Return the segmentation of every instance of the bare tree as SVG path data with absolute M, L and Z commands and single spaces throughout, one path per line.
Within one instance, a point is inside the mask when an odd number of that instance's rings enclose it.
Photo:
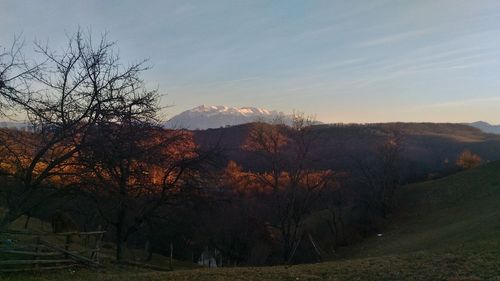
M 8 75 L 20 64 L 16 62 L 19 56 L 18 49 L 6 55 L 10 60 L 3 65 L 2 84 L 2 94 L 17 105 L 21 115 L 25 115 L 32 130 L 25 134 L 10 130 L 3 130 L 1 136 L 3 173 L 18 182 L 15 191 L 8 193 L 8 211 L 0 222 L 0 227 L 4 227 L 11 222 L 43 202 L 47 193 L 39 191 L 44 187 L 53 186 L 55 181 L 66 174 L 70 166 L 74 164 L 75 157 L 90 128 L 100 120 L 112 120 L 118 111 L 131 109 L 124 106 L 131 106 L 132 110 L 136 106 L 130 102 L 142 87 L 143 83 L 140 77 L 141 72 L 147 69 L 142 62 L 124 67 L 115 51 L 115 44 L 107 40 L 105 34 L 95 42 L 91 35 L 79 31 L 69 37 L 66 47 L 59 52 L 37 42 L 36 49 L 44 58 L 43 64 L 38 64 L 37 71 L 22 71 L 22 79 L 28 79 L 36 85 L 35 89 L 31 88 L 28 95 L 24 96 L 12 84 L 21 74 Z M 140 98 L 151 98 L 156 92 L 150 92 Z
M 250 133 L 244 148 L 258 154 L 265 162 L 267 166 L 265 171 L 256 172 L 252 175 L 271 197 L 272 211 L 276 216 L 276 227 L 280 230 L 283 242 L 283 258 L 285 262 L 290 262 L 303 236 L 302 229 L 305 218 L 314 208 L 320 197 L 322 191 L 330 186 L 333 180 L 333 173 L 329 171 L 320 171 L 312 169 L 313 165 L 312 150 L 319 136 L 312 125 L 314 123 L 312 119 L 299 114 L 295 116 L 291 126 L 287 126 L 281 123 L 271 125 L 258 122 Z
M 7 107 L 26 105 L 30 99 L 30 87 L 31 85 L 29 77 L 39 72 L 42 64 L 31 64 L 27 63 L 22 51 L 23 51 L 24 42 L 22 41 L 20 36 L 16 36 L 8 49 L 0 45 L 0 115 L 5 116 Z
M 128 238 L 142 227 L 166 205 L 174 203 L 174 196 L 180 192 L 184 180 L 197 156 L 191 134 L 181 131 L 166 131 L 161 128 L 126 121 L 109 124 L 100 124 L 88 138 L 84 148 L 80 151 L 80 160 L 82 166 L 78 173 L 82 182 L 81 191 L 93 201 L 100 215 L 114 230 L 114 238 L 117 247 L 116 260 L 123 260 L 123 250 Z
M 137 87 L 131 90 L 120 93 L 121 89 L 114 93 L 121 98 L 105 104 L 108 112 L 91 127 L 85 139 L 81 143 L 78 158 L 79 167 L 76 171 L 80 185 L 80 191 L 92 200 L 100 215 L 114 230 L 114 239 L 116 243 L 116 259 L 120 262 L 124 257 L 124 248 L 130 236 L 145 228 L 152 228 L 152 222 L 164 208 L 177 204 L 180 195 L 199 180 L 201 167 L 212 157 L 216 149 L 212 149 L 208 152 L 201 152 L 195 144 L 192 133 L 184 130 L 165 130 L 156 120 L 159 112 L 157 91 L 148 91 Z
M 377 146 L 372 157 L 366 155 L 363 159 L 359 158 L 354 159 L 357 165 L 357 174 L 356 179 L 363 184 L 366 188 L 361 196 L 363 200 L 368 206 L 371 212 L 375 211 L 379 213 L 385 218 L 391 212 L 393 205 L 394 193 L 401 184 L 402 169 L 401 167 L 402 153 L 405 149 L 404 140 L 404 135 L 398 131 L 390 131 L 383 142 Z

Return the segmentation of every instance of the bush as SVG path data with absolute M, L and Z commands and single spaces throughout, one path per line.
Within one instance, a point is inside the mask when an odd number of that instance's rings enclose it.
M 479 155 L 475 154 L 468 150 L 464 150 L 458 157 L 456 163 L 457 166 L 465 170 L 470 169 L 477 167 L 481 165 L 482 161 L 481 157 Z

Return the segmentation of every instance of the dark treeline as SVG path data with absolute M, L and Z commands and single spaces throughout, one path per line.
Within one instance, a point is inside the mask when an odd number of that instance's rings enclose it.
M 31 216 L 47 221 L 63 217 L 74 222 L 72 230 L 88 231 L 98 229 L 106 230 L 106 246 L 115 249 L 117 261 L 130 258 L 134 249 L 144 249 L 149 260 L 154 252 L 167 255 L 173 246 L 175 258 L 207 264 L 232 265 L 278 264 L 316 261 L 335 256 L 338 248 L 352 244 L 366 236 L 381 231 L 385 221 L 395 210 L 395 192 L 404 183 L 456 172 L 458 163 L 465 169 L 481 163 L 480 157 L 470 152 L 459 153 L 465 149 L 459 141 L 452 142 L 447 134 L 451 125 L 440 128 L 441 135 L 429 135 L 429 124 L 325 125 L 319 125 L 307 116 L 296 114 L 292 123 L 286 125 L 278 119 L 273 124 L 257 123 L 216 130 L 201 131 L 167 130 L 162 127 L 160 93 L 146 87 L 141 75 L 149 68 L 145 63 L 125 64 L 118 57 L 115 45 L 104 36 L 97 38 L 79 31 L 69 38 L 66 46 L 59 51 L 38 43 L 34 45 L 41 58 L 39 62 L 28 60 L 23 56 L 21 40 L 17 40 L 0 54 L 0 110 L 5 119 L 13 114 L 24 117 L 30 125 L 27 131 L 0 129 L 0 202 L 2 209 L 0 228 L 7 228 L 11 223 L 24 217 L 28 226 Z M 467 137 L 476 138 L 477 131 L 471 132 L 466 126 L 456 125 Z

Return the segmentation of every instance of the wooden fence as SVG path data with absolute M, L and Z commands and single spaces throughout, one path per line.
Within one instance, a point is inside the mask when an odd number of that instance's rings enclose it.
M 99 257 L 101 241 L 105 232 L 103 231 L 86 232 L 46 233 L 10 232 L 0 232 L 2 238 L 0 241 L 0 272 L 10 272 L 23 271 L 60 269 L 78 266 L 100 266 Z

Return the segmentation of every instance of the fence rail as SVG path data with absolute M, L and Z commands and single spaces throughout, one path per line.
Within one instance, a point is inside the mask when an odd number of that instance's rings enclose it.
M 16 231 L 4 231 L 0 233 L 12 238 L 1 241 L 0 246 L 0 272 L 10 272 L 48 270 L 60 269 L 79 266 L 100 266 L 99 260 L 100 246 L 105 231 L 79 232 L 53 233 L 47 233 Z

